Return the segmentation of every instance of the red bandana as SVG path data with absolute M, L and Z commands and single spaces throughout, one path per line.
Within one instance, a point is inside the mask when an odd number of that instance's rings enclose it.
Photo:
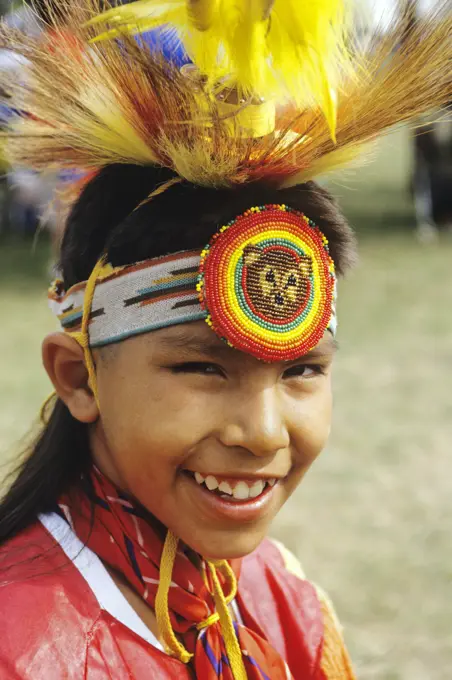
M 69 498 L 65 497 L 60 500 L 60 506 L 78 536 L 106 564 L 121 574 L 129 584 L 154 610 L 159 581 L 160 565 L 166 530 L 158 521 L 116 489 L 98 470 L 94 469 L 90 479 Z M 168 599 L 169 613 L 173 629 L 187 650 L 194 655 L 190 663 L 195 672 L 196 677 L 205 680 L 235 680 L 228 657 L 220 623 L 216 621 L 198 632 L 197 627 L 215 612 L 212 581 L 204 559 L 195 566 L 194 555 L 179 548 L 175 559 Z M 235 622 L 234 627 L 241 651 L 248 680 L 293 680 L 286 663 L 264 638 L 245 626 Z M 218 574 L 221 585 L 225 589 L 225 578 Z

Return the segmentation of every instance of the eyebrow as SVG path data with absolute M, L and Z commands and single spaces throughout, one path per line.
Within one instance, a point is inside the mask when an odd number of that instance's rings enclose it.
M 165 346 L 187 352 L 196 352 L 200 354 L 218 355 L 222 356 L 231 352 L 231 348 L 227 344 L 220 341 L 214 341 L 210 342 L 193 334 L 180 331 L 179 333 L 163 336 L 162 341 Z
M 182 351 L 182 353 L 194 352 L 200 354 L 223 357 L 230 354 L 235 350 L 222 341 L 216 341 L 210 342 L 205 339 L 181 330 L 179 333 L 172 333 L 162 337 L 162 341 L 164 346 Z M 303 359 L 314 359 L 326 356 L 335 352 L 338 348 L 338 343 L 329 333 L 327 341 L 323 341 L 321 345 L 318 345 L 304 355 L 301 355 L 292 361 L 299 361 Z

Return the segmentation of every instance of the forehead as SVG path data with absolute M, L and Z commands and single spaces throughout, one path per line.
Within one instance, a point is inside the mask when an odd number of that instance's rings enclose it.
M 250 355 L 229 346 L 217 337 L 204 321 L 198 321 L 179 325 L 152 332 L 145 336 L 147 342 L 153 350 L 164 351 L 182 355 L 195 352 L 213 356 L 219 356 L 236 360 L 251 360 L 263 366 L 264 362 L 258 360 Z M 309 354 L 330 354 L 334 353 L 336 345 L 334 338 L 329 331 L 325 331 L 324 335 L 318 344 Z

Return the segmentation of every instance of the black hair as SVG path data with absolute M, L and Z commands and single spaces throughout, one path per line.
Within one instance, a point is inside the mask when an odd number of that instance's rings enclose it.
M 60 268 L 66 288 L 87 279 L 100 255 L 105 254 L 113 265 L 124 265 L 181 250 L 200 249 L 208 242 L 219 226 L 253 206 L 269 203 L 284 203 L 304 213 L 317 224 L 329 240 L 330 253 L 340 276 L 352 264 L 355 254 L 354 236 L 332 197 L 312 181 L 294 188 L 280 190 L 258 183 L 232 188 L 205 188 L 181 181 L 146 202 L 146 198 L 158 187 L 175 177 L 170 170 L 121 164 L 106 167 L 86 185 L 68 218 L 60 252 Z M 16 478 L 0 505 L 0 544 L 14 536 L 34 521 L 38 513 L 47 512 L 53 508 L 59 496 L 70 488 L 90 466 L 88 427 L 75 419 L 61 400 L 57 400 L 47 422 L 20 468 Z

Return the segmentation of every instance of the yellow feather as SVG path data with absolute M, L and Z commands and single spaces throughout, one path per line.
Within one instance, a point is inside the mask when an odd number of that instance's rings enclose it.
M 255 96 L 280 100 L 288 98 L 300 106 L 320 107 L 334 136 L 336 110 L 334 92 L 340 84 L 342 75 L 350 69 L 350 58 L 344 46 L 344 37 L 347 26 L 344 0 L 238 0 L 169 0 L 163 3 L 156 0 L 137 0 L 131 4 L 110 10 L 92 20 L 91 25 L 100 24 L 101 28 L 96 40 L 111 38 L 123 33 L 135 33 L 170 24 L 176 28 L 190 57 L 212 84 L 226 77 L 226 86 L 233 85 L 243 92 L 244 97 Z
M 200 31 L 204 31 L 209 29 L 212 23 L 214 15 L 218 10 L 218 6 L 219 0 L 187 0 L 188 6 L 188 14 L 190 21 L 195 28 Z
M 92 42 L 98 42 L 108 39 L 112 39 L 125 34 L 133 35 L 160 27 L 166 28 L 168 24 L 179 28 L 184 33 L 190 24 L 190 20 L 185 0 L 169 0 L 165 2 L 156 2 L 152 0 L 139 0 L 138 2 L 108 10 L 102 14 L 95 15 L 87 22 L 87 26 L 95 26 L 99 24 L 110 27 L 92 38 Z

